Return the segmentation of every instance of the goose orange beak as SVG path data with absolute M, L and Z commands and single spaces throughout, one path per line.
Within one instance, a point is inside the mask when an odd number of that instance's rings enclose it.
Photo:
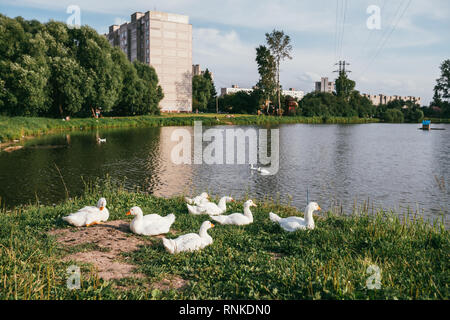
M 98 209 L 101 211 L 105 208 L 103 206 Z
M 211 222 L 211 227 L 214 228 L 216 226 L 212 223 Z
M 131 215 L 131 212 L 129 211 L 125 214 L 127 215 Z
M 318 210 L 321 211 L 322 210 L 320 206 L 318 206 Z

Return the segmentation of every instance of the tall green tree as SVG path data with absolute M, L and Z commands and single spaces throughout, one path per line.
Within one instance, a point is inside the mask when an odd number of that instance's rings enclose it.
M 213 79 L 212 74 L 209 70 L 207 67 L 203 74 L 203 77 L 208 80 L 209 80 L 211 84 L 210 97 L 208 103 L 208 110 L 213 111 L 217 110 L 216 109 L 216 105 L 217 93 Z
M 265 100 L 272 100 L 275 96 L 277 89 L 277 64 L 275 58 L 271 53 L 269 49 L 265 46 L 261 45 L 256 50 L 256 61 L 258 66 L 258 70 L 260 78 L 256 86 L 260 90 L 262 99 Z
M 339 76 L 335 81 L 335 88 L 337 96 L 342 98 L 348 101 L 349 98 L 353 91 L 355 87 L 355 83 L 353 80 L 349 79 L 345 71 L 341 71 L 339 72 Z
M 266 32 L 266 41 L 271 53 L 274 57 L 276 62 L 277 70 L 276 68 L 277 84 L 278 106 L 279 108 L 281 105 L 281 98 L 280 75 L 280 63 L 286 59 L 292 59 L 291 53 L 292 49 L 292 45 L 290 44 L 291 40 L 289 36 L 285 35 L 283 31 L 279 31 L 274 29 L 270 34 Z
M 441 116 L 450 117 L 450 58 L 442 62 L 440 67 L 441 71 L 441 77 L 436 80 L 436 85 L 434 89 L 435 92 L 433 101 L 433 105 L 441 108 Z
M 207 78 L 202 75 L 197 75 L 192 78 L 192 87 L 193 109 L 204 112 L 206 111 L 211 97 L 212 85 L 211 80 Z

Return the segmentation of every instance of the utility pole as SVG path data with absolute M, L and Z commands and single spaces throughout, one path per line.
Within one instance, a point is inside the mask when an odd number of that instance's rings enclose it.
M 345 61 L 340 61 L 334 65 L 338 65 L 339 66 L 339 70 L 332 71 L 335 73 L 338 72 L 339 74 L 344 73 L 346 75 L 347 73 L 351 73 L 353 71 L 347 70 L 346 71 L 346 66 L 350 65 L 350 63 L 348 63 L 344 60 Z
M 216 114 L 218 114 L 218 96 L 216 96 Z

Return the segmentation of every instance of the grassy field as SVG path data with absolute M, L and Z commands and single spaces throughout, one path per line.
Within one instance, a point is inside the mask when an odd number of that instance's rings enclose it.
M 91 118 L 79 119 L 72 119 L 69 121 L 62 121 L 61 119 L 18 117 L 4 117 L 0 116 L 0 142 L 5 142 L 26 137 L 34 136 L 61 131 L 78 130 L 98 128 L 129 127 L 181 126 L 184 125 L 193 125 L 194 121 L 203 121 L 203 125 L 209 125 L 226 124 L 230 125 L 265 124 L 294 123 L 308 123 L 312 124 L 329 123 L 359 123 L 378 122 L 378 119 L 344 118 L 330 118 L 324 119 L 321 117 L 275 117 L 244 115 L 234 115 L 234 118 L 228 118 L 224 115 L 208 114 L 166 114 L 159 116 L 145 116 L 110 118 L 109 117 L 98 119 Z M 215 120 L 217 115 L 219 121 Z
M 297 210 L 269 199 L 258 204 L 254 211 L 255 223 L 244 227 L 218 225 L 209 231 L 215 242 L 200 252 L 171 255 L 165 251 L 160 239 L 126 234 L 126 239 L 137 237 L 145 242 L 138 250 L 123 255 L 119 258 L 137 266 L 136 271 L 146 276 L 136 279 L 131 273 L 129 278 L 107 281 L 100 279 L 92 266 L 81 265 L 82 280 L 81 289 L 71 291 L 66 288 L 66 268 L 75 262 L 61 260 L 70 252 L 94 250 L 95 243 L 67 249 L 48 234 L 49 230 L 61 228 L 76 231 L 64 223 L 61 217 L 85 205 L 95 204 L 100 194 L 108 199 L 111 220 L 126 219 L 125 213 L 134 205 L 140 205 L 146 213 L 168 214 L 173 212 L 177 217 L 172 229 L 176 231 L 171 237 L 190 232 L 196 232 L 208 216 L 189 216 L 182 198 L 162 199 L 136 192 L 132 193 L 107 184 L 106 186 L 88 186 L 85 195 L 54 206 L 28 206 L 0 212 L 0 299 L 449 299 L 449 263 L 450 243 L 449 232 L 437 221 L 431 225 L 419 219 L 398 219 L 394 213 L 361 210 L 347 217 L 326 211 L 316 217 L 316 230 L 287 233 L 269 220 L 268 213 L 273 210 L 282 216 L 301 215 Z M 365 284 L 370 275 L 366 271 L 371 264 L 380 268 L 381 289 L 369 290 Z M 186 284 L 182 289 L 156 289 L 151 284 L 173 277 L 183 279 Z M 229 208 L 228 212 L 241 211 L 244 198 Z

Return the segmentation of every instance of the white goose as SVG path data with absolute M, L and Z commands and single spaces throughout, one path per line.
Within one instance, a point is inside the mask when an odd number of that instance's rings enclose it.
M 166 249 L 169 253 L 174 254 L 186 251 L 194 251 L 202 249 L 207 246 L 213 243 L 213 238 L 206 232 L 215 226 L 209 221 L 205 221 L 201 226 L 199 234 L 192 233 L 181 236 L 175 239 L 171 239 L 163 238 L 163 244 Z
M 254 171 L 256 171 L 262 175 L 270 175 L 270 171 L 267 170 L 263 168 L 259 167 L 254 167 L 254 166 L 252 163 L 250 169 Z
M 204 192 L 203 193 L 196 197 L 192 198 L 185 197 L 186 204 L 187 203 L 191 205 L 197 205 L 197 206 L 203 203 L 208 202 L 209 197 L 208 193 Z
M 280 217 L 272 212 L 269 213 L 270 220 L 277 223 L 285 230 L 289 232 L 293 232 L 299 230 L 314 229 L 315 227 L 313 216 L 313 212 L 321 209 L 319 205 L 315 202 L 311 202 L 305 209 L 305 218 L 297 217 L 280 218 Z
M 107 221 L 109 217 L 109 212 L 106 206 L 106 199 L 101 197 L 98 201 L 97 206 L 87 206 L 81 209 L 74 213 L 72 213 L 68 216 L 61 218 L 65 221 L 74 226 L 80 227 L 85 226 L 89 227 L 89 226 L 102 223 Z
M 214 216 L 219 215 L 225 212 L 226 212 L 226 203 L 233 202 L 234 202 L 233 198 L 225 196 L 221 198 L 218 204 L 216 204 L 212 202 L 202 202 L 200 205 L 194 206 L 187 204 L 187 207 L 190 214 L 197 215 L 207 214 L 211 216 Z
M 253 203 L 252 199 L 244 203 L 244 214 L 239 213 L 235 213 L 228 215 L 211 216 L 212 219 L 218 222 L 223 225 L 247 225 L 253 223 L 253 216 L 250 210 L 250 207 L 257 207 L 257 205 Z
M 174 214 L 170 214 L 164 217 L 162 217 L 156 214 L 144 215 L 142 209 L 139 207 L 134 207 L 126 214 L 135 216 L 135 217 L 130 224 L 130 228 L 133 233 L 141 235 L 153 236 L 168 233 L 172 224 L 173 224 L 176 218 Z

